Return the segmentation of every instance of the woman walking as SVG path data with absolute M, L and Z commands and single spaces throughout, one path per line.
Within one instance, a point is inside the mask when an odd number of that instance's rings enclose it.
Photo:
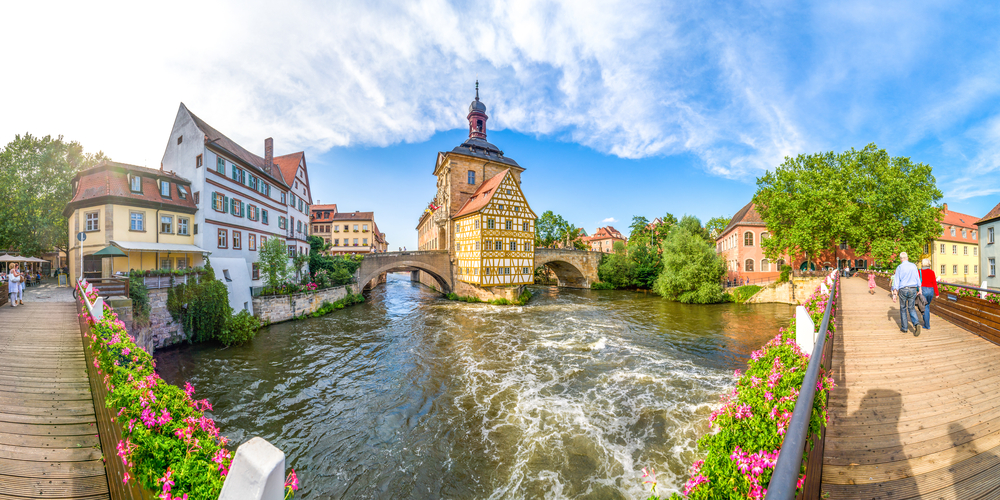
M 872 295 L 876 294 L 875 293 L 875 289 L 876 285 L 875 281 L 875 277 L 874 273 L 870 272 L 868 274 L 868 279 L 869 293 Z
M 12 268 L 8 274 L 8 287 L 9 299 L 12 307 L 16 307 L 18 303 L 21 277 L 18 271 L 18 264 L 13 262 Z
M 936 275 L 931 267 L 930 259 L 922 259 L 922 269 L 920 270 L 921 286 L 921 292 L 926 300 L 927 304 L 923 313 L 923 325 L 924 329 L 930 329 L 929 323 L 930 315 L 930 304 L 934 297 L 938 297 L 939 293 Z

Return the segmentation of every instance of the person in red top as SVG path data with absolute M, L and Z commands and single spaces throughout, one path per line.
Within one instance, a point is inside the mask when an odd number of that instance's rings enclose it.
M 936 275 L 931 268 L 931 263 L 929 259 L 922 259 L 922 269 L 919 271 L 921 280 L 921 292 L 926 300 L 928 306 L 924 308 L 923 319 L 923 327 L 926 331 L 930 329 L 929 323 L 930 315 L 930 304 L 934 297 L 938 297 L 939 293 Z

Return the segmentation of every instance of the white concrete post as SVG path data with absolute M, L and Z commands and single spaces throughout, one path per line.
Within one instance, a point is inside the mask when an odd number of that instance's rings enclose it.
M 239 446 L 220 494 L 219 500 L 282 500 L 284 496 L 284 478 L 285 460 L 284 453 L 264 439 L 259 437 L 255 437 Z
M 90 313 L 95 322 L 99 322 L 103 319 L 104 309 L 104 301 L 102 297 L 98 297 L 90 308 Z M 89 303 L 89 299 L 85 299 Z
M 820 284 L 821 288 L 821 292 L 824 294 L 829 294 L 830 292 L 829 288 L 827 287 L 826 283 L 822 283 Z
M 980 294 L 980 298 L 984 300 L 986 299 L 987 292 L 981 290 Z M 984 288 L 983 289 L 987 288 L 987 281 L 983 281 L 980 288 Z
M 799 305 L 796 309 L 796 342 L 802 351 L 812 355 L 815 342 L 815 325 L 811 317 L 804 306 Z

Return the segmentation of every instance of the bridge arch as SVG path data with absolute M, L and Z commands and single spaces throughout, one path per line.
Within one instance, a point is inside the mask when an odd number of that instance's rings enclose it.
M 391 252 L 366 255 L 355 276 L 357 282 L 362 291 L 369 290 L 377 285 L 377 280 L 386 273 L 402 271 L 422 271 L 428 274 L 438 283 L 438 287 L 441 292 L 446 294 L 451 292 L 453 288 L 451 269 L 447 251 L 417 251 L 415 252 Z
M 603 253 L 580 250 L 538 248 L 535 252 L 535 266 L 546 266 L 554 272 L 558 281 L 558 286 L 570 288 L 589 288 L 592 283 L 598 281 L 597 270 Z

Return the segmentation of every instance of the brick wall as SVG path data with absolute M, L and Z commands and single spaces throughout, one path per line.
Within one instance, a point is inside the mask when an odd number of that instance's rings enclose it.
M 286 321 L 305 314 L 311 314 L 320 308 L 324 302 L 332 303 L 347 296 L 346 287 L 342 286 L 317 291 L 290 295 L 253 297 L 253 309 L 256 317 L 264 324 L 271 324 Z

